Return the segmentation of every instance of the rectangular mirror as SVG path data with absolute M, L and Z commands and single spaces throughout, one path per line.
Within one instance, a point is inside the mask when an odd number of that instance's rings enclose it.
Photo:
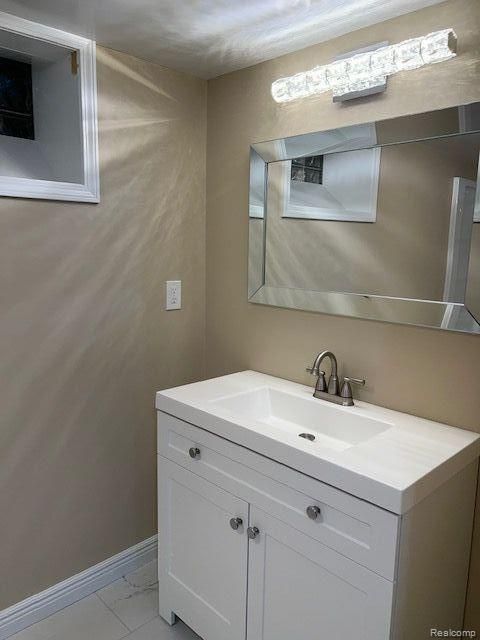
M 480 145 L 480 102 L 447 109 L 254 144 L 251 148 L 249 218 L 249 301 L 256 303 L 480 334 L 480 192 L 477 188 Z

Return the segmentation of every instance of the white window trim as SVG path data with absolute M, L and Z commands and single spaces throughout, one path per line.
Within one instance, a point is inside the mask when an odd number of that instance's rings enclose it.
M 96 76 L 96 49 L 94 41 L 6 13 L 0 11 L 0 29 L 78 51 L 79 61 L 82 125 L 82 136 L 84 183 L 73 183 L 34 179 L 0 176 L 0 196 L 98 203 L 100 199 L 99 178 Z
M 263 205 L 251 204 L 249 206 L 249 217 L 252 218 L 259 219 L 263 219 L 264 217 L 264 209 Z
M 352 211 L 344 209 L 334 209 L 318 207 L 294 205 L 290 204 L 290 190 L 291 182 L 290 175 L 291 167 L 290 162 L 284 162 L 284 175 L 283 184 L 285 185 L 283 201 L 282 214 L 283 218 L 305 219 L 350 222 L 368 222 L 372 223 L 376 222 L 381 149 L 375 146 L 371 170 L 369 206 L 367 211 Z

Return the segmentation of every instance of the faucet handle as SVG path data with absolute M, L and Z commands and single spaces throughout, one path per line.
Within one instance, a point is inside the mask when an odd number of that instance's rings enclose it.
M 364 386 L 366 382 L 366 380 L 365 379 L 361 379 L 346 377 L 345 375 L 344 380 L 344 382 L 351 383 L 361 386 Z
M 325 378 L 325 372 L 318 369 L 314 367 L 307 367 L 306 370 L 310 374 L 318 376 L 318 378 L 315 389 L 316 391 L 320 391 L 327 392 L 327 386 Z
M 361 379 L 346 377 L 344 378 L 340 394 L 340 396 L 344 401 L 342 404 L 345 406 L 354 406 L 351 384 L 355 384 L 361 386 L 365 386 L 365 379 Z
M 323 371 L 318 371 L 318 377 L 315 389 L 316 393 L 318 391 L 327 392 L 327 384 L 325 378 L 325 372 Z
M 312 366 L 313 367 L 306 367 L 306 372 L 311 373 L 309 374 L 320 376 L 324 376 L 325 374 L 325 372 L 324 371 L 320 371 L 319 369 Z

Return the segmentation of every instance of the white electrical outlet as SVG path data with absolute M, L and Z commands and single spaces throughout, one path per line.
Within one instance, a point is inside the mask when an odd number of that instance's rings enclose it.
M 172 310 L 181 309 L 181 281 L 166 281 L 166 310 Z

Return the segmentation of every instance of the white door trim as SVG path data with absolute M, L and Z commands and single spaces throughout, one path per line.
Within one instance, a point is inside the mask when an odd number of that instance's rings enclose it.
M 0 612 L 0 640 L 3 640 L 29 626 L 84 598 L 157 557 L 157 536 L 155 535 L 125 550 L 90 568 L 44 590 Z

